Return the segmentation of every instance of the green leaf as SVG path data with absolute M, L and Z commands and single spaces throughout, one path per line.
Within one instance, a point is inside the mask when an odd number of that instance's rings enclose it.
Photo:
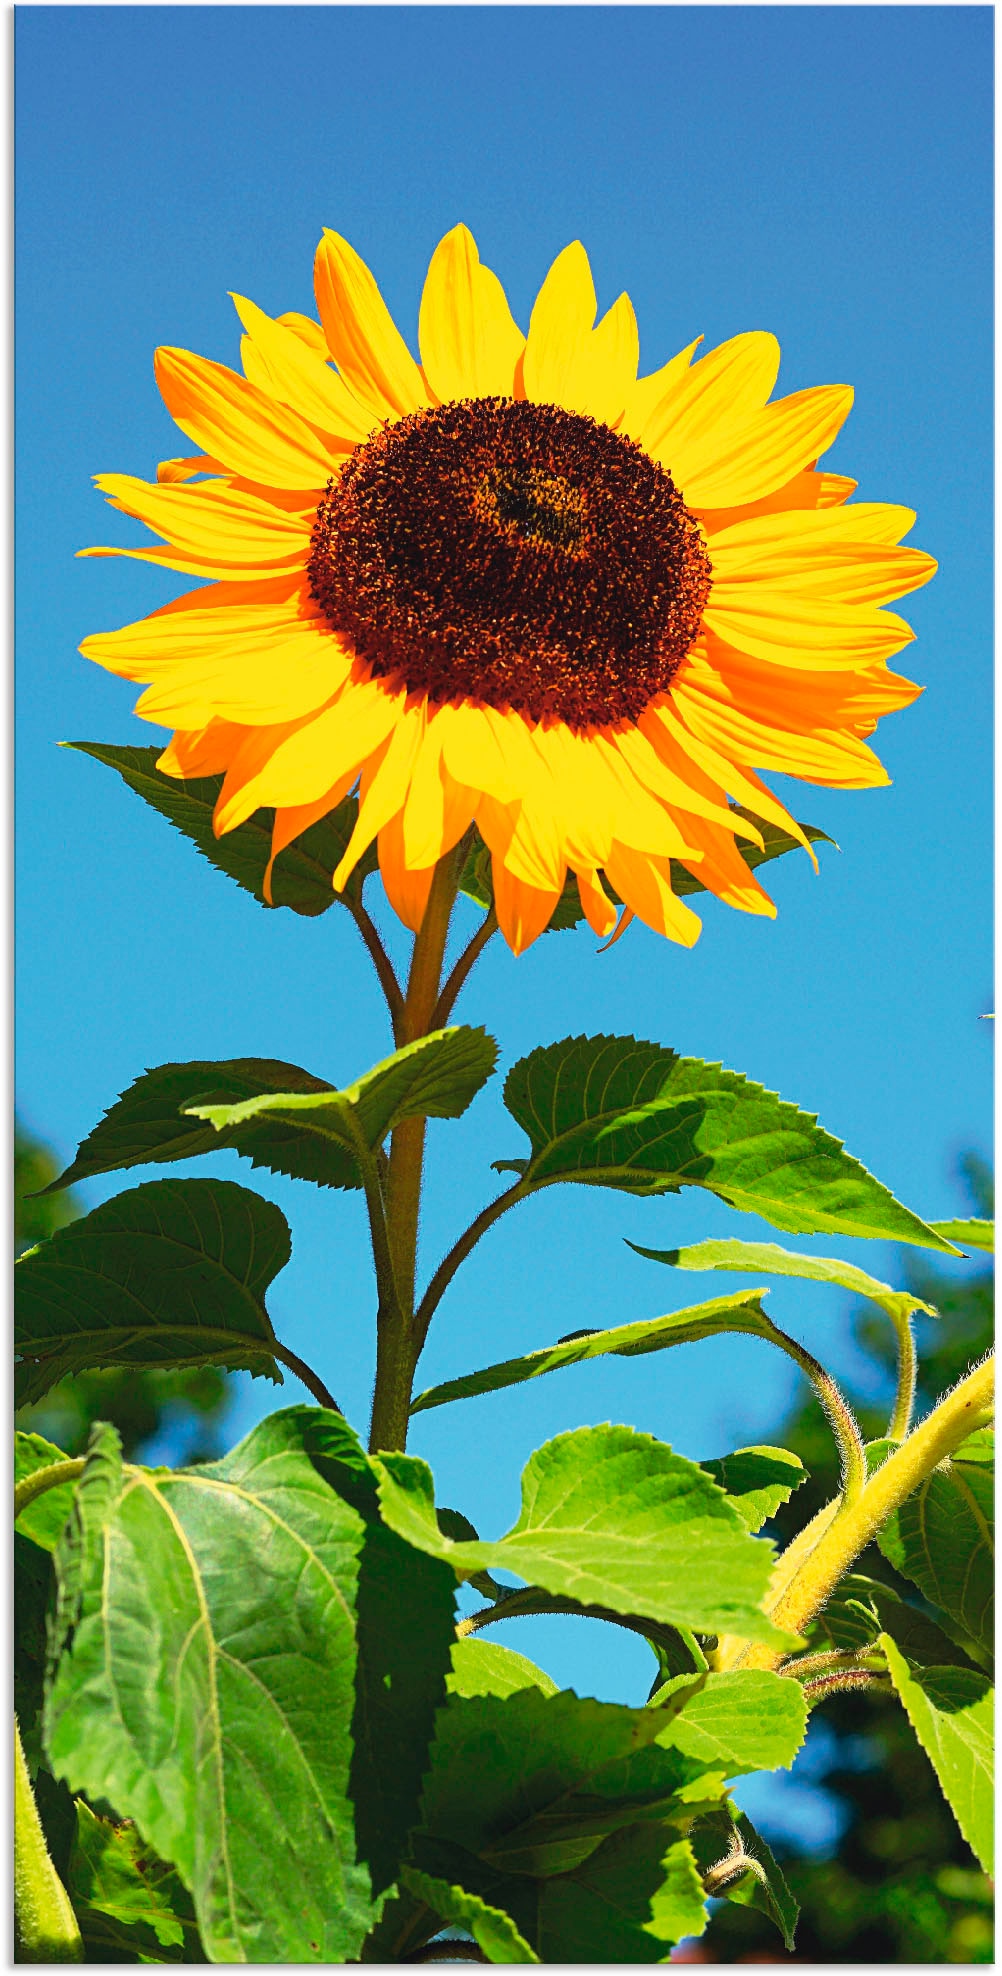
M 368 1871 L 356 1860 L 349 1786 L 356 1650 L 354 1617 L 365 1519 L 327 1484 L 306 1446 L 318 1423 L 331 1422 L 342 1445 L 348 1430 L 335 1417 L 296 1407 L 265 1420 L 224 1461 L 177 1472 L 117 1468 L 106 1436 L 94 1450 L 77 1490 L 72 1521 L 56 1553 L 60 1584 L 53 1676 L 46 1712 L 46 1740 L 52 1769 L 75 1789 L 112 1802 L 163 1860 L 172 1860 L 194 1899 L 204 1949 L 213 1962 L 342 1962 L 354 1959 L 373 1919 Z
M 53 1585 L 53 1570 L 49 1553 L 18 1532 L 14 1536 L 14 1632 L 13 1651 L 14 1673 L 14 1704 L 29 1772 L 34 1777 L 42 1757 L 39 1722 L 42 1705 L 47 1642 L 47 1616 Z
M 649 1259 L 690 1271 L 745 1270 L 829 1283 L 869 1299 L 882 1308 L 894 1319 L 910 1317 L 916 1310 L 938 1316 L 934 1307 L 907 1291 L 897 1291 L 852 1264 L 842 1261 L 792 1253 L 774 1244 L 714 1239 L 683 1248 L 657 1251 L 628 1241 L 635 1252 Z
M 409 1892 L 436 1912 L 444 1923 L 466 1928 L 491 1962 L 506 1963 L 537 1963 L 539 1958 L 522 1938 L 509 1916 L 476 1895 L 410 1867 L 404 1867 L 401 1880 Z
M 329 1093 L 333 1087 L 290 1064 L 272 1060 L 241 1059 L 220 1062 L 204 1061 L 162 1065 L 146 1072 L 121 1096 L 82 1143 L 72 1164 L 45 1191 L 62 1189 L 93 1176 L 148 1163 L 163 1164 L 231 1147 L 251 1159 L 253 1165 L 325 1185 L 352 1188 L 360 1185 L 355 1161 L 329 1142 L 267 1117 L 227 1134 L 186 1113 L 186 1108 L 202 1099 L 238 1102 L 267 1093 Z
M 657 1739 L 659 1746 L 676 1748 L 708 1769 L 719 1769 L 727 1779 L 750 1772 L 790 1767 L 804 1740 L 808 1710 L 799 1683 L 766 1670 L 738 1670 L 708 1674 L 699 1691 L 692 1694 Z M 660 1706 L 657 1697 L 650 1705 L 654 1712 Z
M 145 1845 L 133 1825 L 118 1825 L 96 1815 L 83 1800 L 76 1800 L 77 1829 L 69 1864 L 67 1887 L 80 1926 L 89 1960 L 114 1960 L 204 1963 L 192 1901 L 173 1867 L 163 1862 Z
M 828 1232 L 910 1243 L 955 1253 L 953 1246 L 902 1205 L 807 1114 L 736 1073 L 632 1037 L 571 1038 L 537 1050 L 513 1066 L 505 1083 L 505 1103 L 532 1143 L 530 1160 L 502 1163 L 519 1171 L 530 1186 L 573 1180 L 644 1195 L 679 1190 L 684 1184 L 704 1187 L 738 1209 L 759 1215 L 790 1234 Z
M 23 1511 L 16 1524 L 16 1530 L 48 1552 L 52 1551 L 70 1513 L 75 1486 L 72 1481 L 47 1490 Z M 69 1459 L 63 1451 L 40 1435 L 23 1433 L 15 1430 L 15 1487 L 29 1475 Z
M 891 1638 L 884 1633 L 880 1639 L 895 1690 L 903 1704 L 916 1735 L 934 1767 L 939 1783 L 960 1829 L 986 1873 L 993 1872 L 993 1689 L 986 1676 L 976 1671 L 954 1667 L 911 1669 Z
M 492 1073 L 496 1062 L 497 1046 L 484 1029 L 458 1025 L 429 1034 L 405 1046 L 347 1088 L 310 1094 L 268 1093 L 233 1104 L 206 1103 L 187 1106 L 188 1115 L 209 1121 L 217 1132 L 231 1136 L 266 1119 L 335 1147 L 339 1155 L 358 1157 L 360 1145 L 371 1154 L 400 1122 L 411 1117 L 456 1118 L 464 1112 Z
M 928 1600 L 962 1628 L 979 1647 L 991 1649 L 993 1641 L 994 1579 L 993 1472 L 977 1462 L 952 1463 L 934 1470 L 890 1518 L 878 1534 L 879 1547 L 894 1568 L 913 1581 Z
M 263 878 L 270 855 L 274 811 L 261 809 L 247 822 L 216 840 L 211 819 L 223 776 L 181 780 L 161 774 L 155 766 L 161 749 L 80 742 L 63 744 L 117 770 L 126 784 L 191 840 L 205 858 L 263 904 Z M 317 916 L 339 901 L 330 881 L 354 830 L 358 808 L 356 797 L 349 796 L 332 812 L 304 832 L 276 859 L 272 879 L 273 902 L 306 916 Z M 364 878 L 378 867 L 375 845 L 365 853 L 344 891 L 353 898 L 359 896 Z
M 952 1455 L 951 1461 L 964 1463 L 968 1462 L 990 1467 L 994 1467 L 994 1427 L 987 1426 L 976 1430 L 964 1440 Z
M 64 1228 L 16 1263 L 15 1281 L 16 1403 L 36 1402 L 61 1378 L 96 1366 L 180 1367 L 213 1363 L 267 1377 L 280 1384 L 283 1380 L 270 1348 L 275 1338 L 262 1296 L 289 1256 L 291 1244 L 286 1219 L 275 1205 L 228 1181 L 157 1181 L 120 1195 Z
M 930 1222 L 936 1232 L 961 1249 L 971 1247 L 989 1253 L 994 1253 L 994 1221 L 978 1218 Z
M 463 1638 L 453 1642 L 451 1653 L 452 1670 L 446 1684 L 449 1692 L 467 1698 L 479 1695 L 492 1695 L 501 1699 L 528 1687 L 536 1687 L 546 1695 L 557 1694 L 558 1688 L 552 1678 L 525 1656 L 494 1642 Z
M 749 1531 L 756 1533 L 807 1479 L 807 1472 L 797 1455 L 786 1449 L 759 1446 L 740 1450 L 715 1460 L 703 1460 L 700 1464 L 724 1489 Z
M 384 1519 L 417 1548 L 447 1559 L 462 1580 L 492 1566 L 516 1573 L 530 1583 L 579 1602 L 700 1631 L 781 1643 L 777 1630 L 759 1609 L 768 1589 L 773 1559 L 772 1546 L 750 1537 L 739 1514 L 707 1474 L 662 1443 L 624 1427 L 604 1425 L 563 1434 L 534 1452 L 522 1475 L 522 1512 L 511 1532 L 496 1542 L 456 1542 L 442 1533 L 435 1514 L 433 1480 L 427 1464 L 412 1456 L 389 1454 L 374 1458 Z
M 725 1332 L 739 1332 L 773 1341 L 777 1331 L 760 1305 L 760 1291 L 744 1291 L 654 1319 L 642 1320 L 604 1330 L 573 1333 L 559 1343 L 485 1368 L 420 1393 L 410 1406 L 413 1414 L 453 1401 L 499 1390 L 582 1361 L 611 1354 L 619 1356 L 643 1355 Z
M 736 1904 L 755 1908 L 773 1921 L 782 1936 L 787 1953 L 792 1954 L 795 1944 L 795 1930 L 800 1911 L 798 1903 L 768 1845 L 745 1815 L 734 1808 L 726 1808 L 712 1813 L 695 1828 L 692 1837 L 693 1850 L 703 1874 L 733 1851 L 736 1837 L 740 1842 L 742 1851 L 756 1862 L 759 1872 L 749 1869 L 720 1887 L 720 1896 Z
M 352 1731 L 353 1749 L 350 1779 L 358 1855 L 368 1865 L 374 1893 L 380 1894 L 395 1880 L 408 1832 L 416 1820 L 437 1710 L 445 1699 L 451 1652 L 455 1645 L 455 1578 L 447 1565 L 410 1546 L 381 1520 L 373 1468 L 346 1421 L 319 1411 L 302 1415 L 304 1446 L 318 1471 L 363 1519 L 365 1527 L 356 1600 L 356 1628 L 359 1655 Z

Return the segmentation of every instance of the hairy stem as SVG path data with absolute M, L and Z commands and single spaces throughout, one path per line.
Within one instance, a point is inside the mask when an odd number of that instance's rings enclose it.
M 339 1414 L 343 1412 L 319 1376 L 307 1363 L 278 1340 L 272 1339 L 270 1346 L 273 1355 L 290 1369 L 318 1402 L 320 1406 Z
M 432 1017 L 431 1025 L 433 1029 L 445 1026 L 461 991 L 473 967 L 498 928 L 496 913 L 492 907 L 454 965 L 442 989 Z
M 871 1477 L 854 1502 L 844 1500 L 771 1611 L 777 1626 L 800 1634 L 823 1607 L 856 1559 L 889 1518 L 926 1478 L 972 1432 L 992 1418 L 994 1361 L 992 1354 L 952 1390 Z M 783 1655 L 761 1645 L 750 1646 L 733 1665 L 774 1668 Z
M 895 1400 L 887 1431 L 888 1438 L 903 1443 L 910 1427 L 917 1380 L 917 1358 L 911 1317 L 906 1314 L 893 1318 L 897 1339 L 897 1382 Z
M 28 1772 L 16 1714 L 14 1720 L 14 1885 L 17 1961 L 37 1963 L 82 1962 L 83 1944 L 71 1902 L 56 1872 L 48 1850 Z
M 484 1208 L 459 1238 L 437 1269 L 426 1290 L 414 1318 L 414 1330 L 418 1353 L 422 1349 L 431 1320 L 442 1297 L 460 1266 L 487 1230 L 509 1209 L 530 1195 L 536 1189 L 520 1180 Z

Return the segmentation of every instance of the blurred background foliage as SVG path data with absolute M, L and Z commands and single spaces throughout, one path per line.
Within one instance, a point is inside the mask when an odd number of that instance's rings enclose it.
M 706 1962 L 987 1963 L 993 1960 L 992 1889 L 960 1835 L 928 1762 L 898 1705 L 886 1697 L 852 1693 L 832 1696 L 822 1706 L 828 1761 L 814 1771 L 813 1782 L 828 1798 L 841 1828 L 823 1856 L 791 1836 L 768 1835 L 802 1908 L 794 1958 L 781 1952 L 772 1925 L 752 1908 L 720 1902 L 701 1941 L 687 1946 L 672 1959 Z M 71 1455 L 82 1451 L 92 1419 L 112 1420 L 122 1436 L 126 1456 L 177 1462 L 216 1458 L 225 1449 L 224 1427 L 230 1399 L 226 1375 L 209 1368 L 176 1373 L 94 1372 L 60 1383 L 39 1406 L 21 1410 L 17 1425 L 45 1435 Z M 919 1416 L 986 1351 L 992 1336 L 992 1268 L 975 1257 L 962 1274 L 938 1269 L 904 1251 L 894 1279 L 937 1308 L 939 1318 L 916 1318 L 921 1374 L 916 1408 Z M 812 1394 L 798 1403 L 776 1430 L 775 1441 L 798 1452 L 812 1478 L 777 1517 L 770 1533 L 785 1544 L 834 1493 L 838 1478 L 830 1431 Z M 18 1122 L 15 1132 L 15 1254 L 46 1238 L 83 1211 L 71 1192 L 36 1198 L 59 1169 L 50 1150 Z M 852 1316 L 853 1337 L 885 1379 L 879 1403 L 846 1387 L 868 1440 L 884 1433 L 894 1373 L 893 1338 L 885 1319 L 870 1304 Z M 969 1154 L 959 1164 L 974 1215 L 993 1213 L 992 1179 L 983 1161 Z M 913 1603 L 918 1597 L 872 1545 L 856 1568 L 889 1583 Z

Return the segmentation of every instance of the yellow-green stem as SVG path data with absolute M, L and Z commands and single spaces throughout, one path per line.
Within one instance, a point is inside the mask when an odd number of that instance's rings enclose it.
M 413 1338 L 417 1237 L 426 1125 L 424 1118 L 405 1119 L 392 1133 L 385 1192 L 386 1226 L 396 1292 L 396 1310 L 391 1314 L 381 1311 L 377 1342 L 377 1367 L 370 1436 L 370 1449 L 402 1450 L 406 1443 L 409 1407 L 418 1347 Z M 465 848 L 462 844 L 438 861 L 420 930 L 416 936 L 398 1038 L 401 1047 L 431 1032 L 439 995 L 446 940 Z
M 844 1503 L 771 1610 L 776 1624 L 789 1632 L 800 1633 L 820 1611 L 857 1558 L 890 1517 L 936 1467 L 953 1452 L 969 1434 L 992 1417 L 994 1360 L 992 1355 L 954 1388 L 872 1476 L 854 1503 Z M 751 1646 L 741 1655 L 740 1666 L 774 1668 L 784 1656 L 763 1646 Z
M 18 1961 L 37 1963 L 82 1962 L 83 1944 L 72 1905 L 52 1862 L 41 1825 L 15 1714 L 14 1723 L 14 1872 L 16 1948 Z

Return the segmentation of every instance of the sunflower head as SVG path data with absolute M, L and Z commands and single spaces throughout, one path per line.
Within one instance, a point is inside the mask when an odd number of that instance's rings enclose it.
M 161 465 L 156 483 L 101 476 L 111 503 L 151 525 L 165 545 L 134 553 L 210 581 L 139 623 L 85 640 L 83 652 L 146 687 L 136 711 L 175 730 L 160 767 L 177 776 L 224 773 L 214 827 L 230 831 L 263 805 L 275 809 L 273 855 L 358 786 L 358 824 L 333 883 L 339 888 L 374 841 L 389 898 L 408 927 L 420 927 L 436 863 L 475 825 L 489 851 L 497 918 L 516 953 L 547 926 L 572 872 L 588 922 L 603 937 L 635 914 L 664 935 L 691 945 L 700 922 L 676 894 L 679 870 L 743 911 L 775 911 L 739 849 L 762 838 L 744 811 L 808 840 L 759 777 L 764 768 L 847 789 L 888 780 L 867 742 L 881 714 L 906 704 L 918 690 L 886 666 L 912 633 L 885 605 L 930 577 L 933 560 L 900 543 L 915 517 L 905 508 L 850 501 L 855 483 L 817 469 L 852 403 L 849 388 L 831 385 L 772 399 L 780 355 L 774 337 L 751 331 L 694 360 L 697 342 L 641 378 L 635 317 L 625 294 L 600 320 L 585 250 L 576 242 L 553 263 L 523 334 L 466 228 L 457 226 L 434 251 L 421 303 L 419 366 L 393 323 L 369 269 L 338 234 L 325 233 L 315 263 L 318 321 L 295 313 L 273 319 L 240 296 L 242 374 L 178 349 L 157 352 L 157 379 L 170 412 L 199 453 Z

